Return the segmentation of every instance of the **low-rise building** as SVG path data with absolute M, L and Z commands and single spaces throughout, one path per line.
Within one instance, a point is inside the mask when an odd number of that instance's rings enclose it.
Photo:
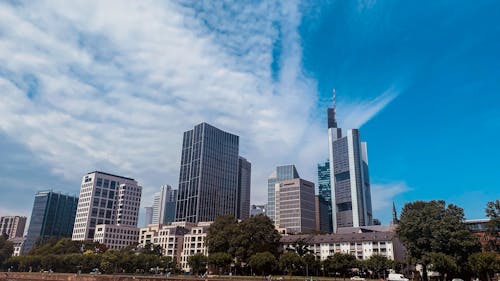
M 9 238 L 22 237 L 23 237 L 24 232 L 27 219 L 26 217 L 22 216 L 4 216 L 0 217 L 0 233 L 1 235 L 6 234 Z
M 14 237 L 16 238 L 12 238 L 8 240 L 13 243 L 13 244 L 14 252 L 13 250 L 12 256 L 20 256 L 22 253 L 22 249 L 24 242 L 26 238 L 24 237 Z
M 170 225 L 152 224 L 140 229 L 139 244 L 140 246 L 144 247 L 148 244 L 159 245 L 162 247 L 163 255 L 171 257 L 177 261 L 180 261 L 183 247 L 184 237 L 189 231 L 183 224 L 177 222 Z
M 208 251 L 205 242 L 207 231 L 212 222 L 200 222 L 196 223 L 188 222 L 173 222 L 169 225 L 153 224 L 140 229 L 139 241 L 139 245 L 143 247 L 148 244 L 159 245 L 162 247 L 163 253 L 165 256 L 169 256 L 175 259 L 182 270 L 189 272 L 190 268 L 188 262 L 189 257 L 195 254 L 200 254 L 208 255 Z
M 96 226 L 95 230 L 96 229 L 93 241 L 98 242 L 106 245 L 110 249 L 122 249 L 137 244 L 139 240 L 139 229 L 133 226 L 121 225 L 101 224 Z
M 190 268 L 188 262 L 189 257 L 195 254 L 200 254 L 208 255 L 208 251 L 205 243 L 205 239 L 207 235 L 207 231 L 212 222 L 198 222 L 195 227 L 191 227 L 189 232 L 184 237 L 184 241 L 182 254 L 180 263 L 181 267 L 184 271 L 190 271 Z
M 342 233 L 318 235 L 291 235 L 282 237 L 281 242 L 284 249 L 293 248 L 293 245 L 299 240 L 303 240 L 314 255 L 324 260 L 336 253 L 353 254 L 358 260 L 364 260 L 369 259 L 372 255 L 377 254 L 385 256 L 390 260 L 404 261 L 405 253 L 404 247 L 396 236 L 395 231 L 375 231 L 371 229 L 367 229 L 363 228 L 349 228 L 351 231 L 346 230 Z

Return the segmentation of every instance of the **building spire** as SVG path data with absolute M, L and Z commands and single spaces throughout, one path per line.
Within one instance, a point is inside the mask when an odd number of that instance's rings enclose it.
M 392 213 L 392 224 L 395 225 L 399 223 L 399 218 L 398 220 L 395 204 L 393 200 Z
M 334 87 L 333 92 L 333 108 L 328 108 L 328 128 L 337 128 L 336 113 L 336 90 Z
M 336 120 L 336 105 L 337 107 L 336 100 L 336 90 L 337 89 L 333 88 L 333 112 L 335 120 Z

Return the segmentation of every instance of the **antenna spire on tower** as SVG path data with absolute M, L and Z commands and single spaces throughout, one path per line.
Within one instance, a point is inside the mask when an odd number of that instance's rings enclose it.
M 336 90 L 337 89 L 333 88 L 333 109 L 335 115 L 336 113 Z

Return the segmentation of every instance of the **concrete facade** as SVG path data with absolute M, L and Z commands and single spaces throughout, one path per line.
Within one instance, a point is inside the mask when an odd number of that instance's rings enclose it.
M 281 242 L 284 249 L 291 248 L 296 240 L 303 239 L 308 245 L 308 247 L 316 257 L 320 258 L 320 260 L 324 260 L 336 253 L 341 253 L 354 255 L 357 259 L 362 260 L 369 259 L 372 255 L 376 254 L 385 256 L 389 259 L 399 261 L 405 261 L 405 251 L 404 247 L 396 236 L 395 232 L 391 231 L 375 232 L 361 232 L 351 233 L 316 235 L 292 235 L 282 237 Z
M 316 230 L 315 194 L 314 183 L 298 178 L 294 179 L 280 181 L 275 183 L 275 227 L 279 229 L 284 228 L 287 233 L 299 233 Z
M 93 240 L 95 235 L 96 226 L 105 224 L 108 225 L 119 225 L 133 227 L 137 227 L 138 216 L 142 189 L 134 179 L 124 177 L 97 171 L 86 174 L 82 179 L 79 202 L 73 231 L 72 240 Z
M 9 238 L 22 237 L 23 237 L 24 232 L 27 219 L 26 217 L 22 216 L 4 216 L 0 217 L 0 233 L 1 235 L 6 234 Z
M 101 225 L 96 225 L 96 229 L 93 241 L 98 242 L 106 245 L 110 249 L 114 249 L 118 250 L 137 244 L 139 240 L 139 229 L 136 227 L 123 225 L 99 224 Z

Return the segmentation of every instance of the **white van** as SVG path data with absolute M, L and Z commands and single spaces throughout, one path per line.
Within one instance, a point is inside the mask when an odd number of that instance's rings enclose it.
M 394 273 L 390 273 L 387 279 L 389 281 L 409 281 L 409 279 L 407 278 L 405 278 L 403 274 Z

